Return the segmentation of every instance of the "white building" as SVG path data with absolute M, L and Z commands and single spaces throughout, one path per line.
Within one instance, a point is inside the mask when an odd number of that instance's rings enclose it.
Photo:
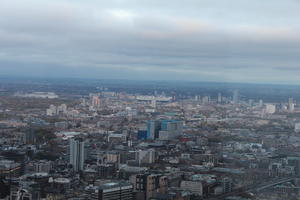
M 294 103 L 290 103 L 288 106 L 289 112 L 294 112 L 295 108 L 295 104 Z
M 203 185 L 201 181 L 187 181 L 183 180 L 185 181 L 181 181 L 180 186 L 181 189 L 189 191 L 200 196 L 203 196 Z
M 61 104 L 60 106 L 50 105 L 48 109 L 46 111 L 47 116 L 52 116 L 57 115 L 61 113 L 66 114 L 67 112 L 67 105 L 65 104 Z
M 155 151 L 154 149 L 151 149 L 147 150 L 141 150 L 137 151 L 137 157 L 139 164 L 145 164 L 143 163 L 150 164 L 155 162 Z
M 57 111 L 58 115 L 60 112 L 65 114 L 67 111 L 67 105 L 65 104 L 61 104 L 61 105 L 57 107 Z
M 210 97 L 206 96 L 205 95 L 202 99 L 202 103 L 205 104 L 209 104 L 210 102 Z
M 48 116 L 52 116 L 57 114 L 57 107 L 55 105 L 51 105 L 50 104 L 49 109 L 46 110 L 46 112 Z
M 272 104 L 266 104 L 266 113 L 269 114 L 274 114 L 276 111 L 276 106 Z
M 299 133 L 300 131 L 300 123 L 295 123 L 294 131 L 297 133 Z

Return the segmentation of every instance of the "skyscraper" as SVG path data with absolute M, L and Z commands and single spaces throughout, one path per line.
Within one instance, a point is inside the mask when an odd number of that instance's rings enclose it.
M 84 164 L 84 143 L 83 139 L 79 138 L 75 138 L 77 139 L 70 139 L 70 164 L 72 164 L 74 172 L 75 171 L 79 171 L 83 170 Z
M 235 104 L 239 103 L 239 94 L 238 90 L 234 90 L 233 95 L 233 103 Z
M 288 101 L 288 108 L 290 112 L 293 112 L 294 110 L 295 105 L 294 100 L 293 98 L 289 98 Z

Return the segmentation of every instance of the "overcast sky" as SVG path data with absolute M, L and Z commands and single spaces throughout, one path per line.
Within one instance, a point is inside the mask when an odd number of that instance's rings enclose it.
M 300 0 L 106 0 L 0 0 L 0 75 L 52 77 L 115 78 L 142 80 L 180 80 L 203 81 L 277 83 L 285 83 L 300 84 Z

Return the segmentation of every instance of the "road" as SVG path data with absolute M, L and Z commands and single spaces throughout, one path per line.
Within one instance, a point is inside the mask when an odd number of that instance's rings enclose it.
M 267 188 L 280 184 L 293 180 L 296 177 L 285 177 L 287 178 L 274 179 L 270 181 L 259 184 L 254 184 L 250 185 L 235 189 L 235 190 L 229 193 L 223 194 L 213 197 L 207 198 L 207 200 L 221 200 L 225 198 L 226 197 L 232 196 L 236 196 L 244 193 L 247 192 L 255 193 Z

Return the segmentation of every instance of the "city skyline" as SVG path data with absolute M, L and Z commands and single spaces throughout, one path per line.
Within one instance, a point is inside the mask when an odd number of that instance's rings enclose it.
M 300 41 L 299 34 L 300 26 L 297 20 L 300 16 L 298 12 L 300 5 L 297 1 L 274 1 L 270 2 L 252 1 L 203 1 L 134 1 L 130 0 L 118 1 L 90 1 L 86 2 L 78 1 L 46 1 L 27 0 L 26 2 L 18 0 L 5 0 L 0 2 L 0 37 L 0 74 L 12 76 L 59 77 L 70 77 L 104 79 L 159 80 L 174 80 L 197 81 L 295 84 L 300 85 L 298 71 Z
M 299 86 L 293 86 L 205 83 L 197 84 L 136 81 L 129 82 L 121 81 L 54 79 L 0 79 L 0 168 L 0 197 L 13 199 L 25 197 L 29 200 L 50 199 L 95 199 L 104 200 L 117 199 L 140 200 L 165 199 L 176 200 L 210 199 L 227 200 L 231 199 L 244 200 L 256 199 L 293 200 L 299 197 L 300 189 L 300 134 L 300 99 Z

